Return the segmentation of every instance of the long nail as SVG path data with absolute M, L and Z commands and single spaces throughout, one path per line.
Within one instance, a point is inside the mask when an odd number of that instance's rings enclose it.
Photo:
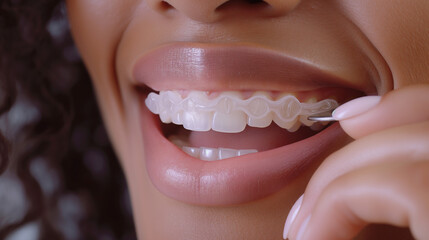
M 310 220 L 311 216 L 311 215 L 307 217 L 303 222 L 299 230 L 298 231 L 298 232 L 296 240 L 301 240 L 307 228 L 307 226 Z
M 302 204 L 303 196 L 305 195 L 301 195 L 301 196 L 295 203 L 291 209 L 287 217 L 284 228 L 283 237 L 285 239 L 287 238 L 291 227 L 297 216 Z
M 362 114 L 368 111 L 374 107 L 380 102 L 381 98 L 381 96 L 364 96 L 366 97 L 361 97 L 350 101 L 336 108 L 332 114 L 332 117 L 337 120 L 343 120 L 349 118 L 354 117 L 360 114 Z

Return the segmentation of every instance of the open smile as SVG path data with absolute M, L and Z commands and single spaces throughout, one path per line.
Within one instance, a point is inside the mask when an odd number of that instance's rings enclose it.
M 375 91 L 369 86 L 357 86 L 302 61 L 285 56 L 275 51 L 244 45 L 218 45 L 178 43 L 161 47 L 147 54 L 137 62 L 134 68 L 134 83 L 140 88 L 144 88 L 140 96 L 142 125 L 147 171 L 152 181 L 159 191 L 172 198 L 193 204 L 218 206 L 244 203 L 265 197 L 278 191 L 304 172 L 322 161 L 328 155 L 343 144 L 346 137 L 337 123 L 326 127 L 305 120 L 309 113 L 302 110 L 308 108 L 317 110 L 324 107 L 320 103 L 342 103 L 350 99 Z M 171 105 L 162 105 L 163 100 L 171 103 L 177 101 L 173 111 Z M 154 113 L 159 114 L 163 123 L 159 119 Z M 286 109 L 278 106 L 288 105 Z M 155 92 L 148 97 L 149 92 Z M 192 103 L 184 102 L 190 99 Z M 260 113 L 255 117 L 254 112 Z

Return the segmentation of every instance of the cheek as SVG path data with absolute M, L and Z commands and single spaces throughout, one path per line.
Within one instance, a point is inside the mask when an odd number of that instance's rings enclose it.
M 103 118 L 116 151 L 121 157 L 126 151 L 127 147 L 126 136 L 124 136 L 125 126 L 123 112 L 123 100 L 121 96 L 115 69 L 115 61 L 118 43 L 125 28 L 134 8 L 132 1 L 110 1 L 107 5 L 105 0 L 67 0 L 67 6 L 68 14 L 72 33 L 75 43 L 90 74 Z
M 114 60 L 114 55 L 117 45 L 125 26 L 134 6 L 130 3 L 133 1 L 109 1 L 109 4 L 106 4 L 105 0 L 68 0 L 67 5 L 68 13 L 72 34 L 76 44 L 89 71 L 94 80 L 98 81 L 98 76 L 106 72 L 105 66 L 111 67 Z
M 419 1 L 387 0 L 363 0 L 359 1 L 345 0 L 339 3 L 346 13 L 357 26 L 369 39 L 374 46 L 387 62 L 391 70 L 395 88 L 417 83 L 422 82 L 429 82 L 429 67 L 429 32 L 427 27 L 429 23 L 429 1 L 423 0 Z

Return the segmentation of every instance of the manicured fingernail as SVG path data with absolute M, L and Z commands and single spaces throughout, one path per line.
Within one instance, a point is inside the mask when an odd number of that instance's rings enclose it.
M 364 96 L 366 97 L 361 97 L 350 101 L 336 108 L 332 114 L 333 118 L 337 120 L 342 120 L 353 117 L 358 116 L 356 115 L 362 114 L 368 111 L 374 107 L 380 102 L 381 98 L 381 96 Z
M 311 217 L 311 215 L 307 217 L 303 222 L 298 232 L 296 240 L 301 240 L 306 230 L 306 229 Z
M 304 195 L 301 195 L 301 196 L 295 203 L 291 209 L 287 217 L 284 228 L 283 237 L 285 239 L 287 238 L 291 227 L 293 223 L 297 216 L 301 206 L 303 198 Z

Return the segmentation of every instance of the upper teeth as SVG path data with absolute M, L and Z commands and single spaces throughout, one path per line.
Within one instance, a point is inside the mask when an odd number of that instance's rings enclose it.
M 194 131 L 209 131 L 210 129 L 220 132 L 234 133 L 243 131 L 247 125 L 254 127 L 268 127 L 273 120 L 277 125 L 290 131 L 296 131 L 302 123 L 310 127 L 314 122 L 307 120 L 307 116 L 325 113 L 334 109 L 339 105 L 334 99 L 327 99 L 313 103 L 301 103 L 294 95 L 286 95 L 276 100 L 272 100 L 267 92 L 257 92 L 250 98 L 244 99 L 239 92 L 223 92 L 215 98 L 209 99 L 207 92 L 199 91 L 191 91 L 188 96 L 182 97 L 180 93 L 176 91 L 162 91 L 158 94 L 154 93 L 150 93 L 146 99 L 145 102 L 150 111 L 156 114 L 159 114 L 162 122 L 167 123 L 172 122 L 176 124 L 181 125 L 186 129 Z

